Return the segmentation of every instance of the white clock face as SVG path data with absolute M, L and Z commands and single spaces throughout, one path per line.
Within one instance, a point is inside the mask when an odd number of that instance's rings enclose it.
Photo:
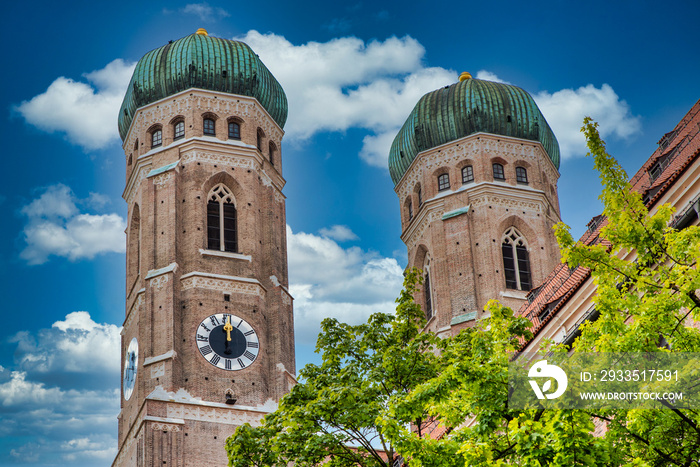
M 205 318 L 197 328 L 195 337 L 198 349 L 203 357 L 211 364 L 222 370 L 234 371 L 246 368 L 252 364 L 257 358 L 260 346 L 258 337 L 252 326 L 244 320 L 231 314 L 219 313 Z
M 125 400 L 129 400 L 133 392 L 137 373 L 138 359 L 138 343 L 136 338 L 133 338 L 129 345 L 125 356 L 123 382 L 123 394 Z

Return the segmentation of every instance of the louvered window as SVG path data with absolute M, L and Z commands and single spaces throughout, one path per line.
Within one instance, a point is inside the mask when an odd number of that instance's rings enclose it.
M 522 290 L 527 291 L 532 288 L 531 272 L 528 252 L 524 237 L 512 226 L 505 233 L 502 244 L 502 252 L 506 285 L 508 289 Z
M 221 184 L 215 187 L 210 193 L 207 205 L 207 227 L 208 249 L 231 252 L 238 252 L 237 233 L 237 211 L 235 205 L 235 200 L 229 189 L 225 186 Z

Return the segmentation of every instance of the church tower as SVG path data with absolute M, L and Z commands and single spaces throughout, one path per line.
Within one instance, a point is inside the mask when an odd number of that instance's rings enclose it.
M 408 249 L 408 266 L 422 269 L 424 282 L 417 299 L 428 317 L 428 328 L 440 334 L 449 335 L 473 324 L 482 314 L 488 300 L 497 299 L 516 310 L 525 302 L 527 292 L 543 279 L 559 262 L 559 252 L 552 228 L 561 219 L 556 186 L 559 175 L 559 148 L 557 140 L 531 96 L 520 88 L 506 84 L 475 79 L 463 72 L 459 82 L 424 95 L 416 105 L 393 142 L 389 158 L 389 169 L 401 207 L 402 238 Z
M 211 37 L 202 30 L 147 53 L 136 66 L 121 108 L 118 123 L 126 158 L 126 188 L 123 196 L 128 205 L 126 292 L 126 314 L 122 334 L 123 382 L 116 466 L 227 466 L 225 441 L 239 424 L 257 424 L 292 387 L 295 371 L 292 299 L 288 290 L 284 180 L 282 176 L 281 140 L 288 109 L 284 90 L 250 47 L 241 42 Z

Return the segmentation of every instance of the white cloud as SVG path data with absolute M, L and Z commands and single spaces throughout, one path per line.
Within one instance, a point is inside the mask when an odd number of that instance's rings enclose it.
M 188 4 L 180 10 L 186 14 L 191 14 L 199 17 L 200 20 L 206 22 L 211 21 L 215 21 L 216 19 L 229 17 L 230 15 L 227 11 L 219 7 L 211 7 L 208 3 L 204 2 L 202 3 L 192 4 Z
M 29 404 L 33 407 L 38 405 L 55 404 L 59 402 L 61 398 L 61 390 L 57 388 L 46 389 L 42 383 L 26 381 L 26 372 L 15 371 L 11 373 L 11 379 L 0 385 L 0 401 L 3 406 L 16 406 Z
M 57 184 L 47 188 L 41 196 L 22 209 L 22 213 L 27 216 L 28 220 L 23 232 L 27 246 L 20 254 L 21 258 L 33 265 L 45 263 L 51 255 L 66 257 L 73 261 L 82 258 L 92 259 L 95 255 L 110 252 L 124 253 L 125 249 L 124 231 L 127 223 L 116 213 L 99 215 L 80 213 L 76 204 L 78 201 L 68 186 Z M 92 193 L 87 203 L 94 205 L 96 197 Z M 103 201 L 102 195 L 97 196 Z
M 294 45 L 282 36 L 271 34 L 261 34 L 254 30 L 239 39 L 250 45 L 283 86 L 289 102 L 290 113 L 285 129 L 290 140 L 303 140 L 321 131 L 344 131 L 350 128 L 363 128 L 371 133 L 364 140 L 361 157 L 371 165 L 385 168 L 391 141 L 422 94 L 457 81 L 457 73 L 443 68 L 425 68 L 422 62 L 426 50 L 418 41 L 408 36 L 402 38 L 392 37 L 382 41 L 365 42 L 355 37 L 337 38 L 324 43 L 310 42 L 300 45 Z
M 600 88 L 596 88 L 592 83 L 575 89 L 565 89 L 552 93 L 545 91 L 539 92 L 533 96 L 556 136 L 560 146 L 562 158 L 566 158 L 585 155 L 587 151 L 584 137 L 580 130 L 584 116 L 590 116 L 600 124 L 599 130 L 603 139 L 611 136 L 623 139 L 628 139 L 641 131 L 640 117 L 632 114 L 629 105 L 619 97 L 610 85 L 604 83 Z
M 76 311 L 68 314 L 64 320 L 55 322 L 50 329 L 42 329 L 34 333 L 20 332 L 10 341 L 18 343 L 15 355 L 15 360 L 21 370 L 37 374 L 59 374 L 66 373 L 101 374 L 105 372 L 120 373 L 120 328 L 111 324 L 100 324 L 93 321 L 87 311 Z
M 481 80 L 491 81 L 501 83 L 507 84 L 511 84 L 511 83 L 500 78 L 494 73 L 487 70 L 479 70 L 474 78 Z
M 358 240 L 359 238 L 350 228 L 344 225 L 334 225 L 329 228 L 323 228 L 318 231 L 323 236 L 327 237 L 340 242 L 354 240 Z
M 394 300 L 400 292 L 403 281 L 403 271 L 395 259 L 382 257 L 376 253 L 367 252 L 357 247 L 341 248 L 332 238 L 304 233 L 293 233 L 288 225 L 287 232 L 290 277 L 293 281 L 290 285 L 291 292 L 294 297 L 296 339 L 299 344 L 314 343 L 319 330 L 319 324 L 325 317 L 333 317 L 348 323 L 357 324 L 365 321 L 373 312 L 393 312 L 395 308 Z
M 96 465 L 108 462 L 115 457 L 117 443 L 115 431 L 120 399 L 118 385 L 120 344 L 119 328 L 115 325 L 95 323 L 87 312 L 73 312 L 47 329 L 40 329 L 36 332 L 22 331 L 9 341 L 18 344 L 15 352 L 16 370 L 0 369 L 0 446 L 14 458 L 35 463 Z M 32 439 L 27 443 L 20 446 L 17 440 Z
M 65 77 L 58 77 L 45 92 L 19 104 L 15 108 L 28 123 L 50 133 L 56 132 L 63 133 L 70 142 L 89 150 L 101 149 L 119 138 L 116 124 L 118 112 L 135 65 L 116 58 L 104 68 L 83 75 L 88 83 L 76 81 Z

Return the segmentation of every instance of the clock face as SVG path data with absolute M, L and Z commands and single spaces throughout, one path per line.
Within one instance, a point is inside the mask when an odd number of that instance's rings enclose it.
M 138 343 L 136 338 L 133 338 L 129 345 L 125 356 L 123 382 L 123 394 L 125 400 L 129 400 L 133 392 L 137 373 L 138 359 Z
M 250 324 L 235 315 L 220 313 L 205 318 L 197 328 L 195 337 L 198 348 L 202 356 L 211 364 L 220 369 L 232 371 L 241 370 L 251 365 L 257 357 L 260 345 L 257 334 Z

